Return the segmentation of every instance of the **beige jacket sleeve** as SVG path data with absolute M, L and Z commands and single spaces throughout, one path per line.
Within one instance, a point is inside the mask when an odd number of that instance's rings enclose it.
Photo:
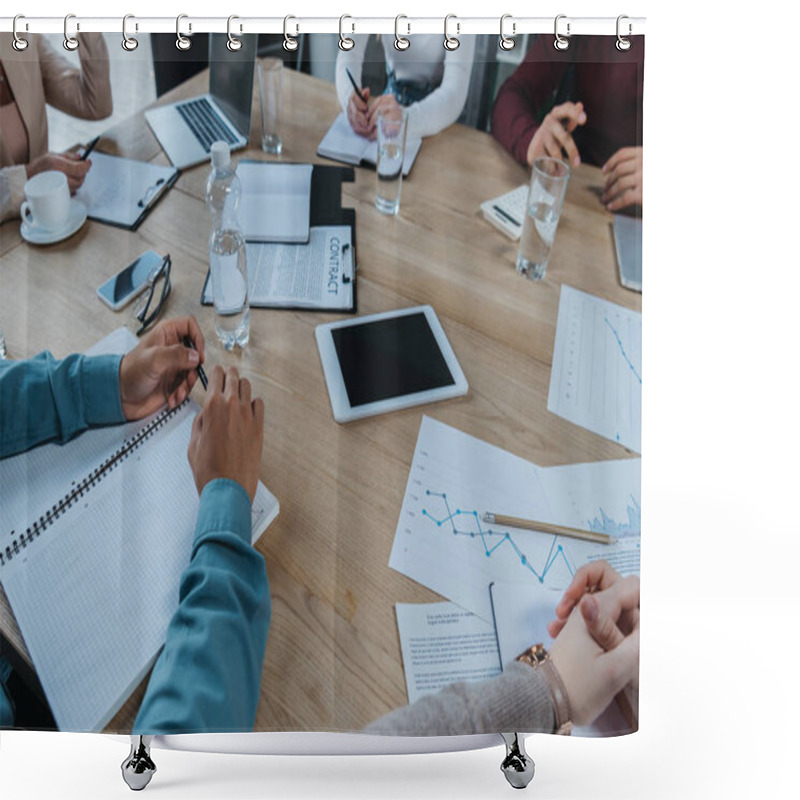
M 103 119 L 112 113 L 112 100 L 110 82 L 110 66 L 106 44 L 102 33 L 84 33 L 79 36 L 80 69 L 73 66 L 42 37 L 37 37 L 38 51 L 45 102 L 70 115 L 85 119 Z
M 25 164 L 0 168 L 0 223 L 19 215 L 21 205 L 25 198 L 24 187 L 27 180 Z
M 68 114 L 85 119 L 100 119 L 110 115 L 112 108 L 108 52 L 103 35 L 99 33 L 78 34 L 80 68 L 73 65 L 40 35 L 31 34 L 27 37 L 30 43 L 26 50 L 19 52 L 12 49 L 12 35 L 3 31 L 0 35 L 0 50 L 6 75 L 28 134 L 29 160 L 33 161 L 48 150 L 46 103 Z M 24 197 L 24 185 L 27 179 L 24 165 L 14 165 L 0 134 L 0 221 L 17 216 Z

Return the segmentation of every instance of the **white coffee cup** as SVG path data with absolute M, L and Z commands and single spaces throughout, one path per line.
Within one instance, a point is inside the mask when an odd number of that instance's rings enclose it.
M 24 189 L 27 200 L 21 204 L 21 218 L 30 225 L 44 231 L 57 231 L 68 222 L 70 210 L 70 195 L 66 175 L 60 171 L 52 170 L 39 173 L 26 182 Z

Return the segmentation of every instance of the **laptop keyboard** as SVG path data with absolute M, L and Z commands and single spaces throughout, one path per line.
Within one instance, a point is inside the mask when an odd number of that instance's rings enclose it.
M 206 98 L 199 98 L 194 100 L 179 104 L 175 106 L 206 152 L 210 152 L 210 148 L 212 143 L 220 140 L 232 145 L 238 140 L 220 120 L 218 115 Z

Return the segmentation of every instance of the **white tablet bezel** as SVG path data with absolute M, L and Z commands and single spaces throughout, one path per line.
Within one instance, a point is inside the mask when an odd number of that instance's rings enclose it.
M 423 305 L 360 317 L 317 326 L 315 333 L 334 418 L 338 423 L 347 422 L 378 414 L 464 395 L 468 390 L 468 383 L 433 308 L 429 305 Z M 337 328 L 350 327 L 387 319 L 415 314 L 423 312 L 454 381 L 452 385 L 387 399 L 354 407 L 350 405 L 331 331 Z

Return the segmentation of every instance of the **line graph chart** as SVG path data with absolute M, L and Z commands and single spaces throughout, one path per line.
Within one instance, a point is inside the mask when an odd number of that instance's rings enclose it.
M 619 443 L 636 452 L 641 452 L 642 372 L 642 314 L 562 284 L 548 399 L 548 410 L 574 423 Z
M 557 590 L 566 589 L 579 566 L 601 557 L 624 573 L 639 571 L 638 507 L 638 458 L 628 463 L 610 462 L 543 469 L 506 451 L 423 416 L 388 565 L 484 619 L 492 620 L 489 583 L 516 582 Z M 621 538 L 617 544 L 605 545 L 483 523 L 483 513 L 488 510 L 588 529 L 616 530 Z
M 568 560 L 562 545 L 558 543 L 559 536 L 553 536 L 549 551 L 542 566 L 537 570 L 507 530 L 484 529 L 477 510 L 465 511 L 458 509 L 451 513 L 446 494 L 426 490 L 426 497 L 441 498 L 448 515 L 439 520 L 425 509 L 420 512 L 439 527 L 449 523 L 453 535 L 480 539 L 484 549 L 485 556 L 489 558 L 501 547 L 508 545 L 519 559 L 521 566 L 525 568 L 543 584 L 556 560 L 562 558 L 572 577 L 575 570 Z M 454 520 L 463 515 L 469 523 L 473 523 L 476 530 L 459 529 Z M 490 546 L 491 539 L 498 540 Z

